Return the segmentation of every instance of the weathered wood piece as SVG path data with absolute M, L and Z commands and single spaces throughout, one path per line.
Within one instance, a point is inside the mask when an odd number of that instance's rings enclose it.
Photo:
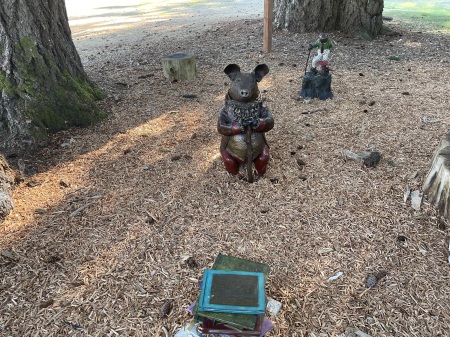
M 422 189 L 428 201 L 438 209 L 446 218 L 450 219 L 450 132 L 443 137 L 434 154 L 431 167 L 423 184 Z
M 347 158 L 359 161 L 361 161 L 368 167 L 376 167 L 378 164 L 381 158 L 381 153 L 377 151 L 362 151 L 356 154 L 349 150 L 344 150 L 344 154 Z
M 188 52 L 179 52 L 181 53 L 176 53 L 163 58 L 162 59 L 162 64 L 164 76 L 172 81 L 176 80 L 179 81 L 190 81 L 195 79 L 197 74 L 196 62 L 195 58 L 193 54 Z

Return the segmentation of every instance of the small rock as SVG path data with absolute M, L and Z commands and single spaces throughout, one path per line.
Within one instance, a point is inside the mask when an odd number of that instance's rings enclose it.
M 12 261 L 16 261 L 18 260 L 16 256 L 11 252 L 7 250 L 5 250 L 1 252 L 0 255 L 5 258 Z
M 303 160 L 299 158 L 297 160 L 297 164 L 300 166 L 306 166 L 306 162 Z
M 266 305 L 266 310 L 271 317 L 272 318 L 274 318 L 279 312 L 282 306 L 282 303 L 271 298 L 268 298 L 267 307 Z
M 397 238 L 397 241 L 400 242 L 405 242 L 407 241 L 407 237 L 403 235 L 399 235 Z
M 49 299 L 42 302 L 41 302 L 39 306 L 41 309 L 49 307 L 54 304 L 54 300 L 53 299 Z
M 198 268 L 198 264 L 197 263 L 193 257 L 188 257 L 190 258 L 186 259 L 186 265 L 191 268 Z
M 364 164 L 369 167 L 374 167 L 379 163 L 381 156 L 380 152 L 374 151 L 362 151 L 357 154 L 353 153 L 353 152 L 348 150 L 344 150 L 344 154 L 346 157 L 354 160 L 363 161 Z
M 180 155 L 176 155 L 172 157 L 171 160 L 172 161 L 177 161 L 181 159 L 183 157 Z
M 70 186 L 69 182 L 68 184 L 64 179 L 61 179 L 59 183 L 60 185 L 61 186 L 66 188 Z
M 27 188 L 28 187 L 32 187 L 31 188 L 38 186 L 42 184 L 41 182 L 34 180 L 32 180 L 26 183 Z
M 166 300 L 161 307 L 159 311 L 159 314 L 160 318 L 167 318 L 170 313 L 172 309 L 173 305 L 171 300 Z
M 365 333 L 358 329 L 352 327 L 348 327 L 345 332 L 344 335 L 346 337 L 371 337 L 371 336 Z
M 369 167 L 373 167 L 377 166 L 381 158 L 381 154 L 379 152 L 375 151 L 371 151 L 369 155 L 370 156 L 365 157 L 363 161 L 366 166 Z
M 65 142 L 60 145 L 60 146 L 64 148 L 69 147 L 75 142 L 74 138 L 71 138 L 69 139 Z
M 407 240 L 408 240 L 406 236 L 402 235 L 398 235 L 400 236 L 397 236 L 397 242 L 399 245 L 399 246 L 403 247 L 407 247 L 408 243 L 407 245 Z
M 368 276 L 366 280 L 366 287 L 368 288 L 372 288 L 376 285 L 377 281 L 377 277 L 374 275 L 372 274 Z

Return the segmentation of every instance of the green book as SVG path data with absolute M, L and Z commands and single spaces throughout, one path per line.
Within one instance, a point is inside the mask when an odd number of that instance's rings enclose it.
M 261 263 L 248 260 L 227 255 L 219 254 L 216 259 L 211 269 L 216 270 L 233 270 L 237 271 L 258 272 L 263 273 L 266 279 L 270 269 L 268 265 Z
M 225 313 L 208 312 L 200 311 L 196 311 L 196 316 L 195 320 L 198 322 L 202 322 L 204 320 L 201 318 L 207 318 L 213 321 L 219 322 L 233 329 L 238 330 L 247 329 L 251 330 L 254 329 L 257 321 L 258 315 L 237 314 Z

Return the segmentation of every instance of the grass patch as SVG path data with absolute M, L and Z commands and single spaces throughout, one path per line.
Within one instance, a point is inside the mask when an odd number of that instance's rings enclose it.
M 391 16 L 395 19 L 399 19 L 420 29 L 429 30 L 438 30 L 444 32 L 450 33 L 450 2 L 446 0 L 427 1 L 423 0 L 412 1 L 388 0 L 384 4 L 384 15 Z

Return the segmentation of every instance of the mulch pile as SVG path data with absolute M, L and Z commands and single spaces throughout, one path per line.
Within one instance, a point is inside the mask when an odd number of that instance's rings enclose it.
M 100 105 L 109 117 L 92 127 L 61 132 L 53 136 L 48 147 L 22 162 L 25 178 L 14 192 L 15 210 L 0 227 L 0 336 L 171 336 L 191 319 L 186 309 L 199 294 L 198 282 L 219 252 L 270 264 L 267 294 L 284 305 L 269 336 L 337 336 L 352 326 L 373 336 L 446 336 L 450 330 L 450 267 L 447 261 L 449 226 L 426 201 L 417 212 L 403 199 L 405 188 L 420 189 L 436 145 L 449 128 L 450 34 L 413 31 L 390 22 L 391 31 L 373 41 L 362 41 L 334 32 L 335 47 L 332 55 L 334 99 L 325 101 L 298 99 L 309 45 L 318 35 L 275 32 L 272 54 L 262 54 L 262 21 L 234 21 L 164 40 L 143 40 L 141 44 L 113 46 L 82 56 L 86 71 L 109 95 Z M 222 69 L 229 63 L 237 63 L 245 71 L 250 71 L 259 63 L 269 64 L 270 72 L 260 84 L 262 95 L 275 118 L 275 128 L 267 134 L 272 156 L 266 176 L 249 185 L 243 171 L 239 177 L 228 176 L 221 162 L 216 122 L 229 82 Z M 163 75 L 159 59 L 177 51 L 190 51 L 197 57 L 198 79 L 192 82 L 169 82 Z M 346 149 L 355 153 L 365 150 L 381 152 L 381 160 L 374 168 L 345 157 Z

